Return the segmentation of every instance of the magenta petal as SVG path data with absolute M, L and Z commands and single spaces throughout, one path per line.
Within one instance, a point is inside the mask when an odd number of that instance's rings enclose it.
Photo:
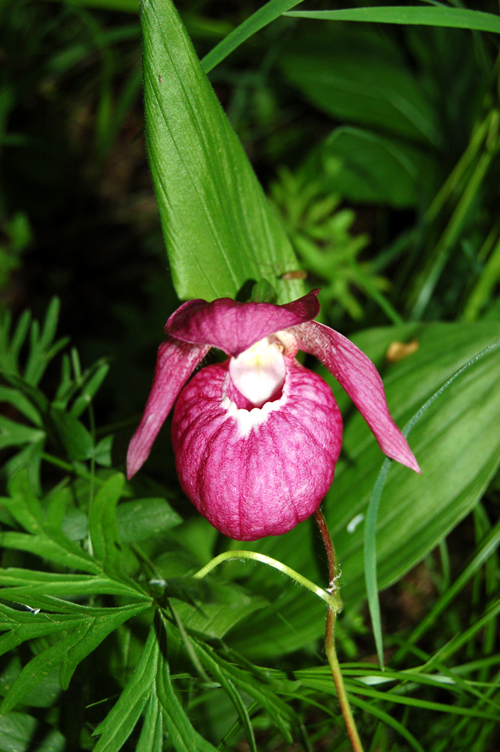
M 291 303 L 281 306 L 265 303 L 240 303 L 227 298 L 217 299 L 210 303 L 202 300 L 192 300 L 182 305 L 169 319 L 165 328 L 166 333 L 186 342 L 214 346 L 235 357 L 263 338 L 283 329 L 311 320 L 317 316 L 320 308 L 317 298 L 318 291 L 312 291 L 305 296 Z
M 387 404 L 383 384 L 376 368 L 366 355 L 343 335 L 317 322 L 309 322 L 292 329 L 300 349 L 317 357 L 331 372 L 348 394 L 367 422 L 382 450 L 387 456 L 420 473 L 418 464 L 408 445 L 407 441 L 392 419 Z
M 206 367 L 196 374 L 180 395 L 175 408 L 172 429 L 172 437 L 179 479 L 186 494 L 211 524 L 226 535 L 237 540 L 255 540 L 266 536 L 284 534 L 316 511 L 330 486 L 341 447 L 342 431 L 341 415 L 328 385 L 318 376 L 292 361 L 288 368 L 281 398 L 252 410 L 237 410 L 225 396 L 231 383 L 226 364 Z
M 159 347 L 153 383 L 141 421 L 129 445 L 127 456 L 127 475 L 129 479 L 137 472 L 146 460 L 156 437 L 183 386 L 210 348 L 187 344 L 169 336 Z

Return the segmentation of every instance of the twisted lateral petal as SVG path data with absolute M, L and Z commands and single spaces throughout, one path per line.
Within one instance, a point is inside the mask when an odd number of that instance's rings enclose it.
M 281 399 L 252 410 L 239 409 L 225 396 L 229 383 L 228 364 L 209 366 L 198 372 L 181 393 L 175 408 L 172 429 L 172 437 L 179 479 L 186 494 L 211 524 L 226 535 L 237 540 L 253 540 L 270 535 L 279 535 L 287 532 L 316 511 L 329 488 L 340 451 L 342 435 L 342 418 L 330 389 L 323 379 L 292 361 L 288 366 Z
M 153 383 L 141 421 L 129 445 L 127 456 L 127 478 L 130 479 L 140 468 L 146 460 L 149 454 L 153 443 L 161 427 L 172 407 L 180 391 L 196 367 L 209 351 L 210 347 L 187 344 L 169 336 L 159 347 Z
M 381 449 L 387 456 L 420 473 L 420 468 L 403 435 L 392 419 L 387 404 L 382 381 L 374 365 L 365 354 L 344 336 L 324 325 L 311 321 L 293 328 L 292 332 L 297 339 L 300 349 L 315 356 L 327 367 L 345 390 L 363 416 L 374 435 Z
M 200 345 L 211 345 L 235 357 L 263 338 L 283 329 L 311 320 L 318 315 L 320 308 L 317 298 L 318 291 L 312 291 L 302 298 L 282 306 L 265 303 L 240 303 L 227 298 L 217 299 L 210 303 L 202 300 L 192 300 L 182 305 L 169 319 L 165 327 L 165 332 L 183 341 Z

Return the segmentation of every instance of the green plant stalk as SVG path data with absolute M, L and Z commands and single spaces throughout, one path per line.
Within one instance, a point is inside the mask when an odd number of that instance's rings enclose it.
M 335 605 L 329 606 L 327 616 L 325 634 L 325 648 L 329 665 L 332 673 L 342 714 L 351 743 L 354 752 L 364 752 L 354 719 L 345 687 L 335 647 L 335 627 L 336 617 L 343 607 L 343 603 L 337 583 L 341 573 L 335 551 L 323 513 L 318 509 L 315 514 L 315 518 L 326 549 L 329 569 L 329 589 L 335 601 Z
M 488 301 L 494 288 L 500 277 L 500 238 L 496 244 L 487 263 L 486 264 L 481 275 L 474 286 L 470 294 L 462 316 L 463 321 L 472 321 L 476 320 Z M 486 242 L 490 242 L 491 232 Z M 495 235 L 498 228 L 494 228 Z
M 457 189 L 467 170 L 483 144 L 487 136 L 491 123 L 493 114 L 491 111 L 487 116 L 477 127 L 470 141 L 463 154 L 435 197 L 425 213 L 424 221 L 427 225 L 434 221 L 448 199 Z
M 204 577 L 208 574 L 215 568 L 226 561 L 247 559 L 254 560 L 272 567 L 278 570 L 309 590 L 322 599 L 331 607 L 336 608 L 337 600 L 329 593 L 281 562 L 266 555 L 247 550 L 236 550 L 222 553 L 213 559 L 203 568 L 193 575 L 194 578 L 200 579 Z
M 339 702 L 353 750 L 353 752 L 364 752 L 361 744 L 344 684 L 335 648 L 335 625 L 336 615 L 343 609 L 343 603 L 336 583 L 340 575 L 336 554 L 329 533 L 325 518 L 319 509 L 315 515 L 326 550 L 329 568 L 329 590 L 324 590 L 281 562 L 266 555 L 251 551 L 243 550 L 227 551 L 214 558 L 204 567 L 192 576 L 200 580 L 222 563 L 232 560 L 250 559 L 266 564 L 278 570 L 308 589 L 328 604 L 328 610 L 326 623 L 325 648 L 328 660 L 333 676 Z
M 447 261 L 452 248 L 457 241 L 467 214 L 468 213 L 495 154 L 496 148 L 482 154 L 450 220 L 437 243 L 431 256 L 417 283 L 414 295 L 415 300 L 411 314 L 412 320 L 419 320 L 425 310 L 444 267 Z
M 369 607 L 379 659 L 382 665 L 383 661 L 382 636 L 380 629 L 380 609 L 378 597 L 377 576 L 376 544 L 375 536 L 368 543 L 365 538 L 365 576 Z M 412 429 L 428 409 L 457 378 L 476 362 L 500 346 L 500 338 L 478 353 L 454 373 L 424 404 L 413 416 L 403 429 L 403 434 L 406 438 Z M 372 516 L 372 528 L 375 532 L 378 506 L 389 470 L 392 465 L 392 460 L 386 459 L 382 467 L 374 487 L 368 509 L 364 529 L 368 529 L 368 519 Z M 458 581 L 448 592 L 444 594 L 428 616 L 414 632 L 409 641 L 397 653 L 396 659 L 401 659 L 409 649 L 415 649 L 412 644 L 423 632 L 425 624 L 425 629 L 432 624 L 431 618 L 435 618 L 445 606 L 450 593 L 455 593 L 454 587 L 458 593 L 462 586 Z M 471 563 L 473 570 L 472 574 L 476 571 Z M 461 577 L 466 576 L 465 571 Z

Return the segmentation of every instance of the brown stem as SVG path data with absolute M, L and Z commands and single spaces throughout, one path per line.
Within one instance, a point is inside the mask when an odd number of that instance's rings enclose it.
M 326 550 L 329 569 L 329 591 L 335 599 L 336 607 L 328 607 L 325 638 L 325 649 L 333 677 L 341 710 L 352 746 L 353 752 L 363 752 L 363 748 L 359 737 L 346 691 L 335 648 L 335 627 L 336 615 L 344 608 L 337 583 L 340 573 L 335 551 L 324 516 L 319 509 L 315 516 Z

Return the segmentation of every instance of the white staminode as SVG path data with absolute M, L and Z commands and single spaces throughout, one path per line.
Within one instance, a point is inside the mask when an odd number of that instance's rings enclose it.
M 257 407 L 261 407 L 284 383 L 286 372 L 285 361 L 281 349 L 277 344 L 269 342 L 268 338 L 264 338 L 242 353 L 236 358 L 231 358 L 229 369 L 232 380 L 238 391 Z
M 286 401 L 286 396 L 283 396 L 278 400 L 271 402 L 265 402 L 261 409 L 256 407 L 250 410 L 237 408 L 236 404 L 230 400 L 226 394 L 222 400 L 221 405 L 226 412 L 226 419 L 230 418 L 235 420 L 237 425 L 240 437 L 247 438 L 252 430 L 258 431 L 259 427 L 267 421 L 272 412 L 282 409 Z

